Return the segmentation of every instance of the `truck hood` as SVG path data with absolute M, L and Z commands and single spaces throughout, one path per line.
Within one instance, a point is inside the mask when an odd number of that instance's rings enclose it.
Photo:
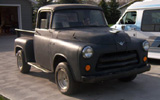
M 123 43 L 127 43 L 131 41 L 130 37 L 125 33 L 121 32 L 115 33 L 109 32 L 113 29 L 106 27 L 93 27 L 95 28 L 88 27 L 90 28 L 79 28 L 60 30 L 57 38 L 60 39 L 66 40 L 70 40 L 82 42 L 88 43 L 99 44 L 116 44 L 121 42 Z

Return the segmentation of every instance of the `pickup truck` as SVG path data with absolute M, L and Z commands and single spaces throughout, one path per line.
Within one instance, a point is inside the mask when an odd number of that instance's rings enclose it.
M 131 81 L 136 78 L 137 74 L 139 74 L 150 70 L 150 66 L 147 62 L 147 55 L 149 47 L 149 44 L 146 40 L 129 37 L 126 33 L 115 30 L 108 27 L 107 22 L 104 16 L 103 12 L 101 8 L 96 6 L 83 4 L 56 4 L 52 5 L 49 5 L 39 8 L 35 31 L 31 31 L 16 29 L 18 38 L 15 39 L 15 53 L 17 57 L 17 65 L 21 73 L 29 73 L 31 66 L 39 69 L 45 72 L 49 72 L 54 73 L 55 77 L 55 81 L 60 92 L 68 95 L 74 93 L 77 89 L 77 83 L 91 83 L 104 80 L 111 79 L 118 79 L 122 81 L 127 82 Z

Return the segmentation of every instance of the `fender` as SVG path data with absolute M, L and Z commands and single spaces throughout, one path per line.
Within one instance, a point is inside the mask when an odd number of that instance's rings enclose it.
M 64 54 L 58 53 L 56 53 L 53 58 L 53 64 L 51 65 L 53 65 L 51 70 L 54 72 L 57 66 L 53 66 L 59 64 L 56 62 L 56 57 L 59 57 L 57 56 L 62 57 L 62 59 L 61 57 L 62 61 L 66 61 L 67 62 L 69 66 L 68 66 L 71 73 L 74 79 L 75 79 L 75 74 L 74 76 L 73 70 L 69 62 L 68 63 L 68 59 Z M 58 64 L 56 64 L 56 63 L 57 63 Z
M 25 37 L 21 37 L 16 39 L 15 40 L 15 47 L 14 45 L 15 49 L 15 53 L 17 53 L 18 49 L 19 48 L 23 50 L 25 56 L 26 62 L 35 62 L 34 52 L 33 43 L 33 39 L 31 38 L 25 38 L 27 37 L 23 38 Z

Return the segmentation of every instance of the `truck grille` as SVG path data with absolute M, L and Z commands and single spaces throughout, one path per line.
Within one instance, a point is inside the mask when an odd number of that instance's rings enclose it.
M 97 71 L 106 70 L 114 69 L 119 68 L 123 68 L 131 65 L 135 65 L 139 63 L 138 56 L 136 52 L 137 51 L 128 51 L 126 52 L 121 52 L 113 53 L 105 54 L 99 58 L 96 68 Z

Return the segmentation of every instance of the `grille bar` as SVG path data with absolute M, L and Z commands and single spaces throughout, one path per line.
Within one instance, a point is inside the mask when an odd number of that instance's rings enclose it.
M 126 55 L 122 55 L 118 57 L 115 55 L 111 57 L 104 57 L 99 60 L 99 61 L 103 63 L 106 62 L 117 61 L 121 61 L 131 59 L 136 57 L 138 55 L 134 54 L 130 54 Z
M 138 60 L 134 59 L 136 60 L 132 60 L 125 62 L 125 61 L 123 62 L 119 62 L 111 64 L 103 65 L 97 66 L 100 68 L 113 68 L 114 67 L 115 68 L 123 66 L 130 65 L 136 63 L 138 63 Z
M 99 70 L 103 70 L 114 69 L 119 68 L 123 67 L 121 68 L 131 65 L 135 65 L 139 63 L 138 56 L 136 52 L 137 51 L 129 51 L 127 52 L 121 52 L 113 53 L 105 54 L 99 58 L 96 68 L 99 72 Z

